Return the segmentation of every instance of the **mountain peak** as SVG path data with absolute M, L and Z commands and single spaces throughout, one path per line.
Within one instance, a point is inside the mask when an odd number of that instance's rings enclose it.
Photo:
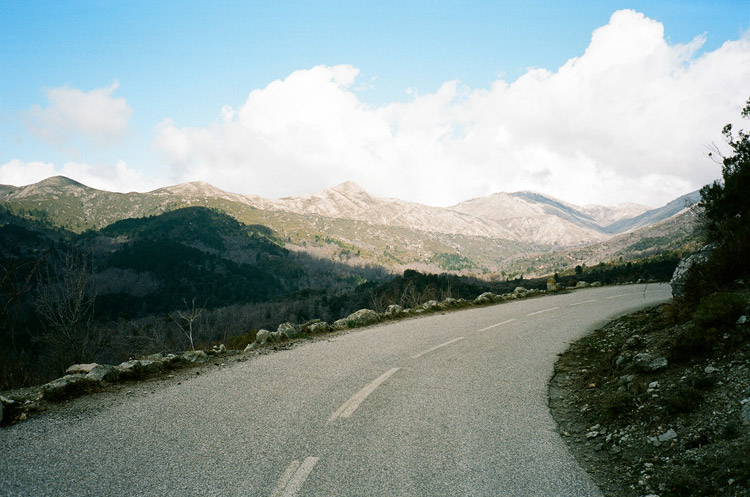
M 57 188 L 75 186 L 73 187 L 85 188 L 86 186 L 74 180 L 62 175 L 58 175 L 47 178 L 31 186 L 44 187 L 53 187 Z
M 367 193 L 366 190 L 356 183 L 352 181 L 347 181 L 342 183 L 331 188 L 331 190 L 341 193 Z
M 190 195 L 219 196 L 227 194 L 224 191 L 204 181 L 194 181 L 192 182 L 184 183 L 159 189 L 155 191 L 167 192 L 173 194 Z

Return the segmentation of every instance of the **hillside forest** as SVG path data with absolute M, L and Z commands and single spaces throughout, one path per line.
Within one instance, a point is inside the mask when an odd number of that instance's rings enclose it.
M 364 307 L 380 311 L 395 303 L 407 309 L 432 299 L 457 298 L 472 299 L 484 292 L 505 293 L 519 287 L 546 289 L 546 278 L 490 280 L 452 274 L 428 274 L 409 269 L 397 275 L 378 265 L 353 266 L 287 248 L 269 227 L 243 224 L 220 211 L 202 207 L 187 207 L 148 217 L 120 220 L 101 229 L 75 233 L 45 223 L 16 216 L 6 209 L 0 210 L 0 386 L 5 389 L 39 383 L 60 375 L 68 365 L 79 362 L 118 363 L 136 355 L 185 350 L 192 344 L 181 328 L 181 316 L 195 315 L 192 325 L 196 348 L 221 342 L 238 349 L 253 341 L 257 329 L 274 329 L 284 321 L 301 324 L 314 319 L 332 322 Z M 582 281 L 617 283 L 644 280 L 667 281 L 679 259 L 676 254 L 668 253 L 644 260 L 576 268 L 565 274 L 554 275 L 563 286 Z

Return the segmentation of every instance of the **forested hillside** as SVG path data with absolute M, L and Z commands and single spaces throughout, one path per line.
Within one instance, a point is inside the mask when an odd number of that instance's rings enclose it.
M 221 341 L 241 348 L 261 328 L 274 329 L 283 322 L 303 323 L 316 318 L 332 322 L 364 307 L 383 312 L 390 303 L 412 308 L 432 299 L 459 298 L 470 300 L 484 292 L 507 293 L 518 287 L 546 289 L 546 279 L 480 278 L 450 274 L 426 274 L 410 269 L 397 276 L 380 267 L 345 264 L 287 248 L 274 230 L 260 225 L 246 225 L 217 210 L 201 207 L 189 207 L 147 217 L 121 220 L 103 228 L 78 234 L 0 211 L 0 305 L 0 365 L 0 388 L 34 383 L 53 377 L 75 362 L 117 362 L 137 354 L 183 350 L 192 345 L 180 327 L 184 315 L 195 315 L 193 337 L 198 347 Z M 602 264 L 554 276 L 564 285 L 574 285 L 579 281 L 617 283 L 647 279 L 668 279 L 677 261 L 676 255 L 620 265 Z

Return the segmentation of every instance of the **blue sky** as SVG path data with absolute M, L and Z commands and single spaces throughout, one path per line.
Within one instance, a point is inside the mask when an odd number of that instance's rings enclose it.
M 144 190 L 183 181 L 206 180 L 226 190 L 272 197 L 297 195 L 353 179 L 373 193 L 443 206 L 496 191 L 536 189 L 575 203 L 635 201 L 657 206 L 720 175 L 698 148 L 685 157 L 684 141 L 711 144 L 723 123 L 736 120 L 744 99 L 750 96 L 750 73 L 740 68 L 747 60 L 750 5 L 747 0 L 711 2 L 524 2 L 181 2 L 111 1 L 45 2 L 1 0 L 0 9 L 0 183 L 34 182 L 49 174 L 67 174 L 94 187 L 121 190 Z M 691 136 L 654 146 L 649 124 L 638 126 L 641 117 L 659 128 L 672 124 Z M 620 150 L 623 136 L 632 141 L 629 151 L 644 146 L 625 163 Z M 608 26 L 610 32 L 595 45 L 591 34 Z M 705 102 L 686 117 L 684 107 L 697 99 Z M 633 161 L 660 163 L 662 167 L 631 167 Z M 711 68 L 714 83 L 697 74 Z M 613 84 L 631 78 L 624 90 Z M 732 101 L 710 102 L 719 94 Z M 662 72 L 649 70 L 649 64 L 665 68 Z M 631 14 L 612 17 L 625 8 Z M 612 69 L 611 59 L 623 64 Z

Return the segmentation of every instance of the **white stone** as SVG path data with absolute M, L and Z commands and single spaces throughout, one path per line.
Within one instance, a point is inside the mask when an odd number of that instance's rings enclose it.
M 673 429 L 669 429 L 669 430 L 662 434 L 657 437 L 660 442 L 664 442 L 672 440 L 676 438 L 677 438 L 677 434 Z
M 271 332 L 267 330 L 263 329 L 261 329 L 256 333 L 256 337 L 255 341 L 260 344 L 262 344 L 269 340 Z

